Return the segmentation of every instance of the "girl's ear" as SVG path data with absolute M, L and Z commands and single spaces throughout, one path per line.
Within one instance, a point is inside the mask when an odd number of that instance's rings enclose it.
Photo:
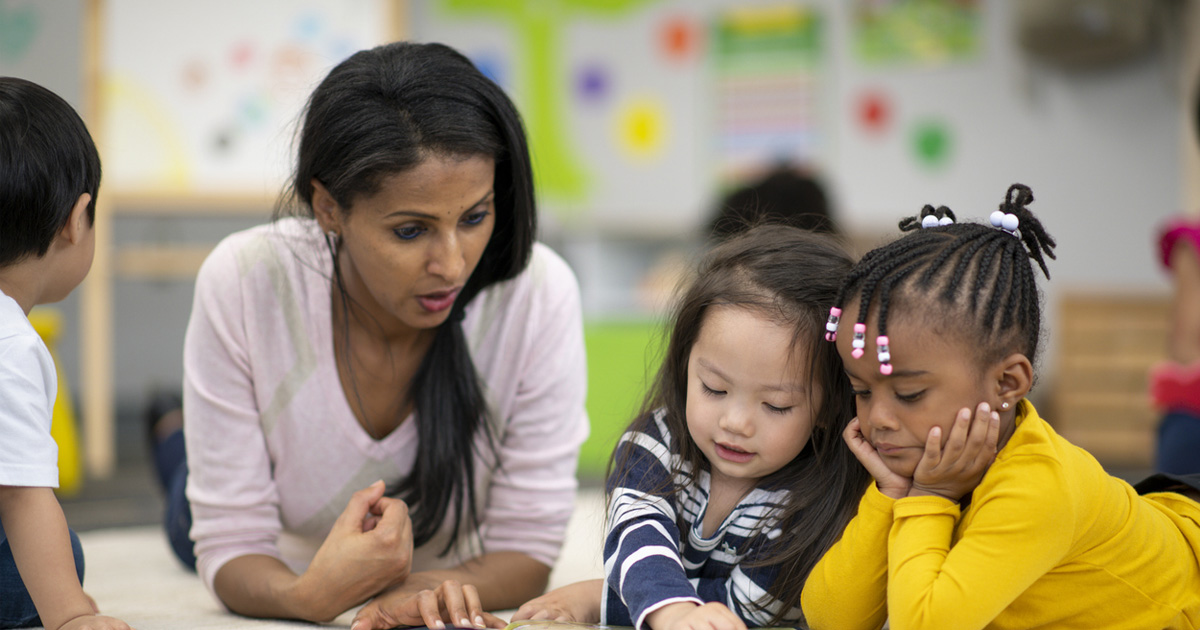
M 343 214 L 339 205 L 330 193 L 318 179 L 314 178 L 310 181 L 313 187 L 312 204 L 314 215 L 323 232 L 331 232 L 340 233 Z
M 1024 398 L 1031 388 L 1033 376 L 1031 361 L 1022 353 L 1013 353 L 1000 361 L 995 368 L 996 393 L 1000 403 L 1007 403 L 1004 409 L 1015 408 L 1017 402 Z
M 72 208 L 68 220 L 60 232 L 61 237 L 71 244 L 75 244 L 81 241 L 92 228 L 92 221 L 88 218 L 87 210 L 92 198 L 91 194 L 86 192 L 81 194 Z

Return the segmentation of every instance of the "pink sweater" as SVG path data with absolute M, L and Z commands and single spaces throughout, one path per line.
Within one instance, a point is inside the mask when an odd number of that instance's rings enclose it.
M 392 488 L 410 470 L 419 446 L 412 418 L 377 442 L 358 425 L 338 379 L 333 351 L 331 312 L 331 262 L 315 222 L 287 219 L 231 235 L 219 244 L 200 269 L 184 350 L 185 429 L 189 468 L 187 495 L 191 504 L 199 574 L 211 590 L 218 569 L 231 559 L 252 553 L 273 556 L 302 572 L 354 492 L 381 478 Z M 579 289 L 570 268 L 554 252 L 538 243 L 528 267 L 519 277 L 486 289 L 468 306 L 463 326 L 490 407 L 502 471 L 496 472 L 490 457 L 476 455 L 476 498 L 482 526 L 469 540 L 487 552 L 518 550 L 552 567 L 559 552 L 574 500 L 577 454 L 589 428 L 584 408 L 586 380 Z M 469 556 L 436 557 L 450 536 L 445 526 L 441 534 L 414 554 L 414 571 L 449 566 Z M 480 548 L 460 545 L 464 555 Z M 478 453 L 489 453 L 480 437 Z

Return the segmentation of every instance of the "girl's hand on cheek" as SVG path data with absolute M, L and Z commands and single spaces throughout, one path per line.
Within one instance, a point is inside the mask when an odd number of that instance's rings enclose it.
M 940 496 L 956 502 L 977 487 L 988 468 L 994 460 L 998 449 L 1000 418 L 986 402 L 978 405 L 974 413 L 968 408 L 961 409 L 956 416 L 944 447 L 941 442 L 941 430 L 938 426 L 931 429 L 928 436 L 924 454 L 917 466 L 908 496 Z
M 908 496 L 913 480 L 897 474 L 887 467 L 882 458 L 866 438 L 861 429 L 860 423 L 857 417 L 850 421 L 843 433 L 843 437 L 852 452 L 859 461 L 873 477 L 880 492 L 886 496 L 896 499 Z

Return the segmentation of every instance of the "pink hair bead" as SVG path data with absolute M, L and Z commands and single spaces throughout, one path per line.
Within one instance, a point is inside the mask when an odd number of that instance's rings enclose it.
M 885 375 L 890 375 L 892 372 L 892 367 L 890 363 L 890 355 L 889 340 L 886 335 L 879 335 L 876 340 L 878 361 L 880 364 L 880 372 Z
M 852 347 L 854 348 L 852 352 L 852 357 L 856 359 L 860 358 L 864 355 L 866 327 L 864 323 L 856 323 L 854 326 L 854 335 L 852 341 Z
M 836 340 L 836 335 L 842 311 L 839 307 L 831 307 L 829 317 L 826 326 L 826 340 L 832 342 Z

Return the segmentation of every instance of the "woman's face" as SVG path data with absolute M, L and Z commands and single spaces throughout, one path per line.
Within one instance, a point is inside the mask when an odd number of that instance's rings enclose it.
M 340 209 L 321 185 L 315 185 L 313 207 L 323 229 L 339 232 L 338 258 L 344 287 L 352 299 L 379 323 L 386 335 L 397 335 L 435 328 L 446 320 L 456 298 L 478 263 L 492 235 L 495 221 L 494 184 L 495 161 L 491 156 L 451 156 L 434 154 L 412 169 L 384 177 L 377 193 L 357 198 L 349 209 Z

